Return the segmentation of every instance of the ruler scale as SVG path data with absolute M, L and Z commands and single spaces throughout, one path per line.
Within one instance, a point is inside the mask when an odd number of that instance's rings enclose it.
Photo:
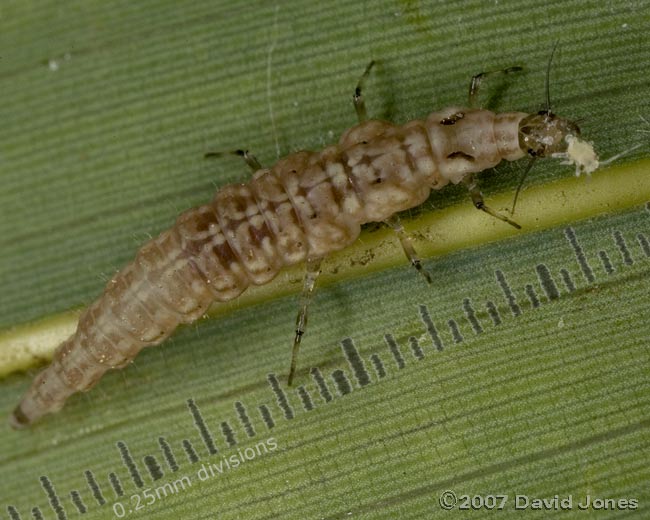
M 219 418 L 199 405 L 200 397 L 187 399 L 187 436 L 175 448 L 167 439 L 164 433 L 152 434 L 153 444 L 159 449 L 150 453 L 133 453 L 124 439 L 115 443 L 120 460 L 105 478 L 98 478 L 92 467 L 81 472 L 79 484 L 85 486 L 63 491 L 46 475 L 35 476 L 35 482 L 39 482 L 52 514 L 59 520 L 85 515 L 95 509 L 107 507 L 136 490 L 149 487 L 157 481 L 163 482 L 170 475 L 212 460 L 218 455 L 244 457 L 253 439 L 273 430 L 279 421 L 299 421 L 302 416 L 362 391 L 367 392 L 381 382 L 432 356 L 445 356 L 446 351 L 464 347 L 467 337 L 481 335 L 490 329 L 502 327 L 504 320 L 514 320 L 609 277 L 618 272 L 650 259 L 646 231 L 614 229 L 610 235 L 610 246 L 592 251 L 573 226 L 555 232 L 564 234 L 567 250 L 575 263 L 552 269 L 546 262 L 536 262 L 530 271 L 529 282 L 520 287 L 509 281 L 508 266 L 497 268 L 492 274 L 493 285 L 490 299 L 478 300 L 468 296 L 457 301 L 455 316 L 435 316 L 426 301 L 413 308 L 413 323 L 419 323 L 420 330 L 400 341 L 393 332 L 381 332 L 377 334 L 375 345 L 358 344 L 351 336 L 340 340 L 340 360 L 337 367 L 314 367 L 310 368 L 311 384 L 289 389 L 279 375 L 270 372 L 266 376 L 267 397 L 265 402 L 249 406 L 239 399 L 234 399 L 231 406 L 234 418 Z M 6 504 L 5 509 L 11 520 L 24 518 L 14 504 Z M 42 503 L 30 508 L 32 518 L 43 518 Z M 181 493 L 183 489 L 157 487 L 160 494 Z M 576 267 L 587 285 L 575 282 Z M 185 461 L 174 451 L 180 447 L 185 454 Z M 595 267 L 594 258 L 600 259 L 601 268 Z M 650 212 L 650 203 L 645 206 L 645 212 Z M 217 440 L 212 431 L 221 433 Z M 248 412 L 257 409 L 257 415 Z

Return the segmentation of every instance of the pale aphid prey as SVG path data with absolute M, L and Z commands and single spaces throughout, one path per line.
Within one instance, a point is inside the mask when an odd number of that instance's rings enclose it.
M 302 151 L 288 155 L 269 168 L 262 168 L 254 157 L 246 152 L 238 152 L 255 172 L 249 183 L 229 185 L 218 190 L 211 203 L 183 212 L 173 227 L 143 246 L 134 260 L 111 279 L 100 298 L 81 315 L 75 334 L 57 348 L 52 363 L 37 376 L 11 417 L 13 427 L 27 426 L 45 414 L 58 411 L 71 394 L 91 388 L 108 369 L 124 367 L 145 347 L 160 344 L 179 324 L 192 322 L 202 316 L 212 302 L 233 300 L 249 286 L 268 283 L 284 266 L 304 262 L 307 268 L 293 346 L 289 385 L 294 375 L 299 345 L 306 326 L 307 312 L 322 258 L 355 242 L 364 223 L 385 222 L 395 230 L 409 260 L 428 280 L 414 249 L 395 214 L 424 203 L 432 189 L 439 190 L 449 183 L 466 185 L 475 207 L 518 228 L 516 223 L 485 205 L 475 174 L 497 165 L 502 160 L 514 161 L 524 157 L 559 157 L 576 166 L 576 172 L 590 173 L 598 167 L 598 160 L 590 144 L 580 139 L 577 125 L 552 113 L 550 108 L 532 115 L 520 112 L 495 113 L 476 108 L 479 86 L 486 73 L 475 76 L 470 86 L 469 108 L 453 107 L 431 113 L 427 118 L 398 125 L 378 120 L 366 120 L 366 110 L 360 89 L 371 68 L 371 62 L 359 82 L 353 100 L 360 123 L 344 133 L 337 143 L 318 152 Z M 500 72 L 511 73 L 521 68 L 515 67 Z

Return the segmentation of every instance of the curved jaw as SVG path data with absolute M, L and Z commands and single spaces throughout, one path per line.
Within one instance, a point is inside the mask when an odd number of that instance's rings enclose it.
M 591 143 L 580 138 L 580 130 L 576 123 L 558 116 L 547 110 L 526 116 L 519 124 L 519 140 L 520 148 L 532 157 L 549 157 L 563 159 L 563 164 L 575 165 L 575 173 L 578 177 L 583 173 L 587 175 L 592 173 L 602 165 Z

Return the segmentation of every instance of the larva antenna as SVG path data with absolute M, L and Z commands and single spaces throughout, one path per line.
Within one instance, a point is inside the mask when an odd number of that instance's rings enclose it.
M 550 91 L 550 73 L 554 55 L 560 40 L 556 40 L 553 46 L 548 62 L 545 77 L 545 108 L 544 113 L 548 115 L 552 114 L 551 108 Z M 517 200 L 526 178 L 532 167 L 535 162 L 537 155 L 532 155 L 523 173 L 520 178 L 513 201 L 512 207 L 510 211 L 511 215 L 514 215 Z
M 550 73 L 553 59 L 554 55 L 559 43 L 559 40 L 556 40 L 552 49 L 550 57 L 547 66 L 546 74 L 545 79 L 545 108 L 546 113 L 551 114 L 550 86 Z

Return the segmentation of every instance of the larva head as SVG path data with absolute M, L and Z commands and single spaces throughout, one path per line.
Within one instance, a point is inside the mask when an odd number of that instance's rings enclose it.
M 576 177 L 582 173 L 589 174 L 596 170 L 599 165 L 598 158 L 591 143 L 580 139 L 580 130 L 574 122 L 557 116 L 548 110 L 527 116 L 522 119 L 519 125 L 519 144 L 521 149 L 533 157 L 549 157 L 565 159 L 564 164 L 573 164 L 576 168 Z

